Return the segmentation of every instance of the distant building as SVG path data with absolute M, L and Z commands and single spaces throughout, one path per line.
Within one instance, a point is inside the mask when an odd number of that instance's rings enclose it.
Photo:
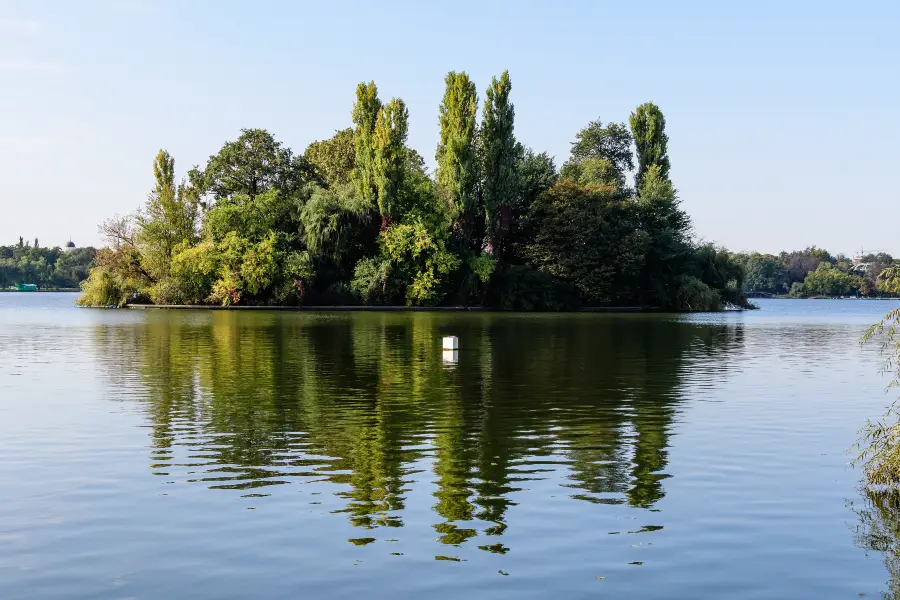
M 70 239 L 65 245 L 65 252 L 69 252 L 75 249 L 76 247 L 73 241 Z

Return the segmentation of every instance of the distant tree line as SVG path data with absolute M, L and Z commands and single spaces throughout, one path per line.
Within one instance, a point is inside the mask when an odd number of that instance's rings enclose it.
M 754 253 L 733 255 L 735 260 L 743 266 L 745 272 L 744 289 L 750 295 L 759 294 L 786 295 L 799 298 L 815 296 L 839 297 L 844 296 L 876 297 L 897 295 L 900 291 L 900 274 L 897 270 L 900 265 L 900 261 L 885 253 L 869 254 L 851 259 L 841 254 L 833 255 L 826 250 L 810 246 L 804 250 L 782 252 L 778 255 Z
M 546 152 L 535 152 L 515 137 L 515 114 L 508 72 L 492 79 L 480 104 L 475 83 L 463 72 L 449 72 L 438 114 L 440 130 L 435 173 L 428 173 L 421 155 L 407 145 L 408 111 L 402 99 L 381 100 L 374 82 L 358 84 L 350 126 L 296 154 L 263 129 L 247 129 L 179 182 L 175 178 L 174 158 L 161 150 L 154 161 L 154 185 L 144 206 L 133 214 L 108 220 L 101 228 L 110 245 L 100 250 L 80 302 L 89 306 L 142 302 L 173 304 L 478 305 L 520 310 L 555 310 L 587 306 L 651 306 L 674 310 L 717 310 L 729 305 L 746 306 L 743 267 L 725 250 L 696 242 L 671 180 L 664 115 L 654 103 L 640 105 L 627 123 L 592 121 L 575 136 L 570 155 L 560 170 Z
M 58 247 L 41 247 L 36 237 L 33 242 L 27 241 L 20 237 L 17 244 L 0 247 L 0 288 L 8 288 L 17 283 L 31 283 L 43 288 L 78 288 L 80 283 L 86 279 L 93 265 L 93 261 L 96 250 L 90 247 L 73 249 L 65 251 Z

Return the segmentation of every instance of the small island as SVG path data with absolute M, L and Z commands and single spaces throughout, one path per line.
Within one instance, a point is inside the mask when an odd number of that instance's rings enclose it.
M 805 295 L 820 278 L 840 293 L 863 286 L 839 270 L 830 256 L 814 255 L 816 269 L 800 287 L 790 286 L 791 258 L 736 254 L 695 240 L 670 176 L 665 117 L 654 103 L 641 104 L 625 122 L 591 122 L 574 137 L 570 156 L 559 169 L 550 155 L 526 147 L 516 137 L 510 78 L 507 72 L 489 82 L 480 111 L 476 85 L 465 72 L 449 72 L 438 113 L 440 139 L 435 152 L 436 170 L 430 174 L 421 155 L 407 145 L 408 111 L 403 99 L 380 100 L 375 82 L 359 83 L 351 112 L 352 125 L 296 154 L 263 129 L 247 129 L 177 183 L 173 156 L 160 150 L 153 164 L 155 183 L 144 206 L 130 215 L 110 219 L 100 227 L 110 246 L 99 250 L 78 302 L 82 306 L 162 305 L 487 307 L 504 310 L 569 310 L 583 308 L 652 308 L 675 311 L 715 311 L 730 307 L 748 308 L 746 274 L 760 290 Z

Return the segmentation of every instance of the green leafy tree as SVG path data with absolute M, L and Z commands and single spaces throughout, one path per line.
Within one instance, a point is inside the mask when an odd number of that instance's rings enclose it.
M 779 254 L 779 258 L 784 265 L 787 272 L 789 285 L 795 282 L 803 282 L 808 273 L 815 270 L 822 262 L 833 262 L 834 258 L 825 250 L 813 246 L 805 249 L 791 252 L 783 252 Z
M 0 247 L 0 288 L 6 288 L 18 283 L 34 283 L 41 289 L 56 288 L 77 288 L 81 282 L 87 279 L 90 270 L 94 265 L 95 249 L 90 247 L 72 249 L 64 253 L 59 247 L 33 247 L 24 243 Z
M 354 195 L 350 186 L 336 189 L 315 188 L 310 197 L 303 207 L 300 215 L 303 231 L 303 240 L 308 250 L 313 256 L 328 260 L 337 267 L 350 263 L 361 257 L 365 233 L 371 221 L 371 212 L 368 206 Z
M 408 171 L 408 152 L 406 146 L 408 131 L 408 112 L 402 99 L 394 98 L 379 110 L 373 138 L 374 150 L 374 174 L 378 194 L 377 199 L 378 208 L 382 218 L 383 227 L 390 223 L 398 207 L 399 200 L 404 191 L 405 176 Z
M 275 189 L 270 189 L 263 193 L 252 196 L 244 194 L 238 194 L 225 201 L 221 202 L 206 212 L 203 227 L 203 234 L 218 242 L 224 239 L 227 234 L 234 232 L 241 237 L 249 240 L 258 241 L 267 236 L 270 231 L 278 230 L 288 234 L 295 234 L 299 226 L 297 211 L 297 200 Z
M 312 177 L 312 168 L 302 156 L 294 156 L 291 150 L 282 146 L 268 131 L 261 129 L 243 129 L 237 140 L 225 144 L 217 154 L 211 156 L 202 172 L 197 166 L 189 172 L 190 181 L 200 193 L 210 195 L 217 203 L 241 194 L 253 198 L 274 188 L 288 195 L 297 191 Z
M 348 184 L 352 181 L 353 173 L 356 163 L 356 152 L 353 129 L 348 128 L 336 132 L 334 136 L 328 139 L 311 143 L 305 151 L 304 156 L 311 165 L 317 179 L 329 187 Z
M 189 183 L 176 184 L 173 158 L 161 151 L 154 166 L 155 185 L 144 207 L 136 215 L 109 220 L 102 228 L 110 246 L 97 252 L 84 296 L 86 303 L 154 302 L 159 303 L 287 304 L 307 302 L 429 305 L 438 303 L 489 304 L 500 307 L 554 309 L 584 305 L 648 305 L 681 310 L 707 310 L 747 303 L 741 292 L 747 259 L 691 242 L 690 223 L 669 177 L 663 117 L 653 105 L 640 106 L 631 119 L 635 140 L 625 124 L 593 122 L 577 134 L 570 157 L 559 174 L 552 158 L 516 143 L 509 73 L 493 78 L 483 105 L 481 126 L 476 129 L 476 88 L 465 73 L 450 72 L 445 80 L 435 178 L 431 177 L 420 154 L 408 146 L 408 110 L 400 98 L 382 105 L 373 82 L 358 84 L 352 114 L 353 128 L 312 144 L 298 157 L 265 130 L 247 129 L 189 174 Z M 79 263 L 58 259 L 59 250 L 43 251 L 20 239 L 18 247 L 0 248 L 0 281 L 25 277 L 44 282 L 76 275 Z M 780 257 L 790 282 L 795 271 L 801 282 L 820 261 L 832 264 L 861 293 L 869 293 L 873 283 L 860 264 L 811 249 Z M 633 167 L 632 140 L 638 145 L 639 171 L 636 193 L 625 186 Z
M 375 129 L 382 106 L 377 94 L 377 88 L 373 80 L 368 83 L 361 83 L 357 86 L 356 95 L 356 100 L 353 107 L 352 118 L 354 125 L 355 168 L 353 177 L 359 198 L 373 206 L 377 206 L 378 196 L 378 183 L 375 153 Z
M 900 423 L 897 418 L 900 413 L 900 399 L 895 398 L 880 419 L 873 421 L 868 421 L 861 431 L 857 444 L 858 453 L 852 464 L 862 464 L 866 486 L 876 490 L 895 492 L 900 481 Z M 898 333 L 900 322 L 900 309 L 894 309 L 887 313 L 884 318 L 867 330 L 860 342 L 865 343 L 876 340 L 880 343 L 881 351 L 885 358 L 881 371 L 891 372 L 894 376 L 887 389 L 894 389 L 900 385 L 900 339 Z M 899 273 L 887 273 L 884 279 L 891 279 Z
M 735 306 L 745 308 L 752 308 L 743 291 L 745 274 L 744 269 L 740 262 L 724 248 L 718 248 L 711 244 L 705 244 L 695 250 L 690 263 L 685 271 L 687 277 L 694 277 L 707 286 L 717 296 L 717 302 L 704 307 L 693 306 L 689 307 L 681 306 L 676 303 L 675 307 L 681 310 L 719 310 L 724 306 Z
M 534 240 L 527 247 L 526 252 L 531 263 L 553 276 L 574 285 L 587 303 L 603 305 L 628 302 L 636 291 L 642 269 L 649 240 L 647 234 L 640 230 L 634 204 L 622 203 L 615 193 L 596 187 L 579 185 L 569 180 L 561 179 L 538 199 L 533 216 L 539 223 Z
M 439 109 L 440 139 L 436 153 L 437 165 L 437 182 L 447 194 L 452 214 L 456 216 L 470 213 L 474 207 L 477 197 L 478 170 L 476 139 L 477 94 L 475 85 L 466 73 L 449 72 L 445 79 L 445 94 Z
M 821 262 L 816 269 L 808 273 L 804 281 L 805 290 L 808 294 L 828 296 L 845 296 L 857 290 L 856 286 L 857 282 L 854 277 L 837 269 L 830 262 Z
M 460 265 L 460 259 L 446 248 L 447 231 L 435 231 L 421 216 L 406 222 L 394 224 L 383 232 L 381 241 L 384 255 L 389 259 L 394 267 L 408 283 L 406 287 L 406 304 L 411 305 L 432 305 L 441 301 L 440 286 Z
M 665 119 L 659 107 L 651 102 L 639 106 L 630 116 L 631 133 L 634 140 L 638 162 L 637 171 L 635 177 L 635 186 L 640 189 L 643 178 L 649 168 L 654 165 L 659 168 L 659 173 L 662 178 L 669 178 L 670 164 L 667 152 L 668 137 L 665 132 Z
M 890 267 L 881 271 L 878 276 L 876 286 L 877 291 L 885 294 L 896 295 L 900 294 L 900 267 Z
M 500 78 L 493 78 L 486 92 L 480 136 L 483 170 L 483 205 L 485 217 L 485 226 L 489 248 L 492 254 L 496 254 L 496 248 L 502 244 L 502 239 L 509 228 L 511 219 L 510 207 L 518 194 L 519 184 L 517 168 L 519 154 L 514 134 L 514 106 L 510 101 L 511 83 L 508 71 L 504 71 Z
M 552 187 L 559 177 L 552 157 L 547 152 L 535 153 L 532 149 L 519 146 L 519 155 L 516 169 L 519 176 L 519 190 L 512 207 L 510 227 L 502 245 L 499 249 L 501 262 L 506 263 L 524 264 L 527 260 L 525 256 L 524 245 L 534 238 L 537 222 L 531 219 L 532 210 L 538 197 Z
M 184 184 L 176 185 L 174 171 L 174 160 L 168 152 L 160 150 L 154 162 L 153 169 L 156 183 L 148 198 L 144 208 L 136 217 L 136 234 L 143 268 L 157 283 L 168 275 L 172 257 L 176 247 L 195 244 L 197 236 L 197 222 L 199 206 L 199 197 L 194 188 Z
M 787 291 L 788 274 L 784 265 L 775 255 L 752 253 L 747 259 L 745 267 L 746 271 L 745 288 L 751 292 L 761 292 L 771 294 L 779 294 Z
M 624 123 L 610 123 L 605 128 L 600 120 L 592 122 L 578 133 L 572 145 L 571 156 L 561 169 L 560 176 L 584 185 L 612 186 L 625 191 L 625 177 L 634 167 L 632 149 L 632 137 Z
M 789 292 L 789 296 L 792 298 L 806 298 L 807 294 L 807 290 L 805 284 L 802 282 L 798 282 L 794 281 L 791 285 Z
M 679 275 L 685 273 L 693 250 L 690 244 L 690 219 L 681 208 L 677 193 L 670 180 L 662 176 L 661 169 L 653 165 L 643 180 L 635 206 L 640 226 L 648 238 L 639 299 L 641 304 L 668 307 L 673 305 L 672 298 L 680 284 Z

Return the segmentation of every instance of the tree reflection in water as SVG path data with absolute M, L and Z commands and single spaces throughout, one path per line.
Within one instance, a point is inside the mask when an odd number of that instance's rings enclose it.
M 536 481 L 553 481 L 575 500 L 651 508 L 663 497 L 671 429 L 683 396 L 682 381 L 686 369 L 709 369 L 711 378 L 725 377 L 731 357 L 743 342 L 741 326 L 688 323 L 672 317 L 583 315 L 506 315 L 502 314 L 201 312 L 150 312 L 138 324 L 97 327 L 94 344 L 115 391 L 144 405 L 152 439 L 151 462 L 154 474 L 220 489 L 236 489 L 260 495 L 277 493 L 275 484 L 327 482 L 343 504 L 338 510 L 359 528 L 403 527 L 408 494 L 415 486 L 432 485 L 438 541 L 452 546 L 480 536 L 479 548 L 501 554 L 508 550 L 499 537 L 507 530 L 507 513 Z M 440 337 L 451 333 L 460 337 L 458 362 L 448 366 L 441 360 Z M 376 539 L 364 534 L 351 542 L 364 545 Z
M 881 596 L 887 599 L 900 599 L 900 490 L 882 490 L 864 489 L 863 494 L 863 504 L 861 508 L 851 505 L 859 518 L 855 531 L 855 542 L 861 548 L 881 553 L 889 575 L 887 590 Z

